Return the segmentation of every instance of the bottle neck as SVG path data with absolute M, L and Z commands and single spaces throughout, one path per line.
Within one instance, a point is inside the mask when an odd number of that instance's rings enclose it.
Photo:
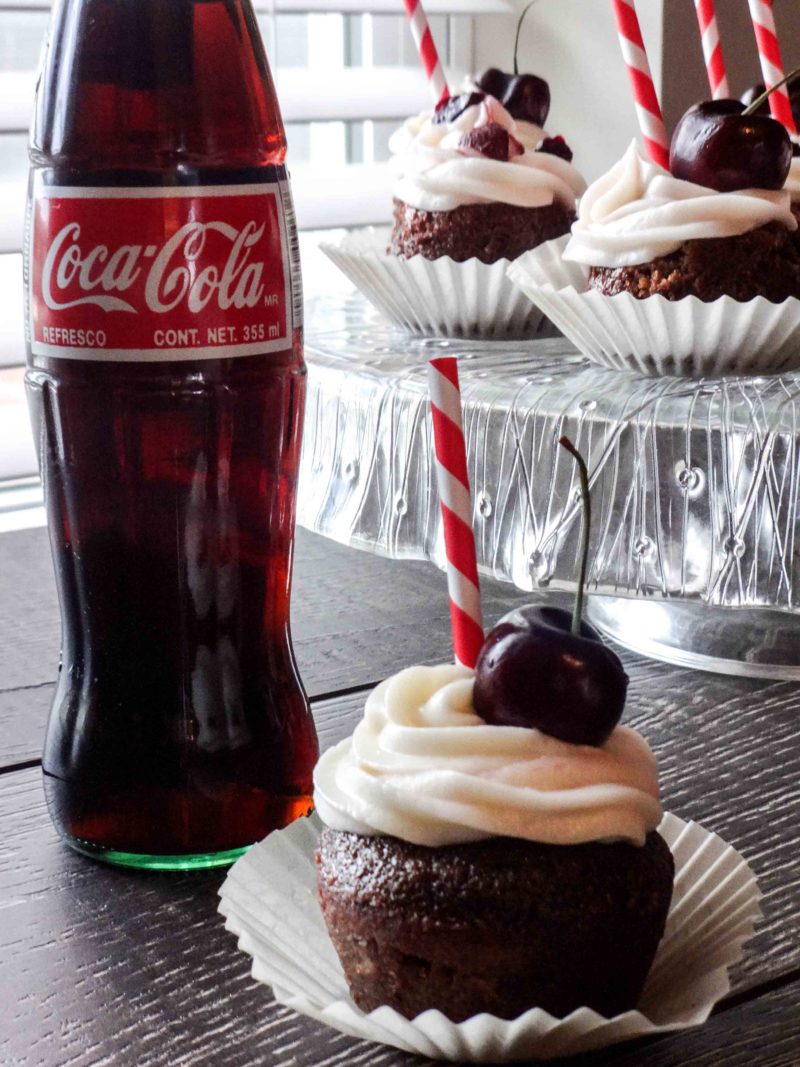
M 76 0 L 61 0 L 54 12 L 39 85 L 31 143 L 31 158 L 34 165 L 81 171 L 129 170 L 152 171 L 255 168 L 284 162 L 285 137 L 270 72 L 250 0 Z

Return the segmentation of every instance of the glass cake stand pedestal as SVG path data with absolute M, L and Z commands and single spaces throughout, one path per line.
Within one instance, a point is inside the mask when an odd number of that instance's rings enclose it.
M 560 435 L 568 434 L 588 461 L 593 507 L 588 590 L 588 617 L 612 638 L 643 654 L 690 667 L 761 677 L 800 679 L 800 623 L 796 593 L 800 586 L 800 376 L 687 381 L 607 371 L 590 364 L 560 335 L 508 343 L 412 338 L 389 325 L 358 295 L 310 306 L 307 342 L 309 382 L 298 510 L 299 523 L 343 543 L 398 558 L 426 559 L 445 567 L 428 406 L 426 360 L 443 352 L 458 355 L 478 560 L 481 572 L 535 594 L 574 590 L 581 520 L 580 496 L 573 459 L 557 444 Z

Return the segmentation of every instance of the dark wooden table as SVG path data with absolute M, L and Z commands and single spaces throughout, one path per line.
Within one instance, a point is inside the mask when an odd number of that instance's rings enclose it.
M 61 846 L 46 814 L 40 781 L 39 754 L 58 658 L 58 617 L 45 530 L 0 535 L 0 1063 L 7 1065 L 255 1065 L 303 1067 L 412 1064 L 422 1062 L 395 1050 L 354 1041 L 275 1004 L 267 988 L 250 980 L 247 958 L 239 952 L 216 911 L 222 871 L 175 875 L 138 873 L 95 864 Z M 733 975 L 733 991 L 703 1028 L 627 1045 L 560 1063 L 638 1067 L 798 1067 L 800 1063 L 800 696 L 796 686 L 689 672 L 624 654 L 631 681 L 626 719 L 644 731 L 659 757 L 665 805 L 683 818 L 695 818 L 739 848 L 755 868 L 764 894 L 764 921 Z M 445 579 L 429 565 L 388 561 L 343 548 L 299 531 L 294 604 L 295 646 L 324 747 L 348 732 L 361 712 L 365 691 L 387 674 L 412 663 L 445 661 L 451 657 Z M 516 591 L 486 582 L 482 598 L 490 622 L 521 598 Z

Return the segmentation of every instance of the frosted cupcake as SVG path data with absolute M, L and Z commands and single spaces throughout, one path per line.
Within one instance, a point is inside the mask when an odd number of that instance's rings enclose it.
M 559 439 L 578 462 L 584 509 L 581 567 L 574 611 L 532 604 L 510 612 L 486 635 L 472 670 L 460 665 L 418 666 L 401 671 L 376 687 L 352 736 L 322 755 L 314 771 L 315 818 L 269 837 L 235 865 L 221 893 L 228 926 L 255 958 L 254 975 L 273 986 L 277 1000 L 349 1033 L 434 1057 L 494 1063 L 566 1055 L 638 1035 L 702 1022 L 728 987 L 724 969 L 737 959 L 758 913 L 756 880 L 731 848 L 701 828 L 662 813 L 654 755 L 638 732 L 620 724 L 629 682 L 621 661 L 581 617 L 590 514 L 587 465 L 569 440 Z M 314 862 L 319 910 L 309 894 Z
M 549 137 L 541 126 L 514 117 L 498 99 L 480 91 L 470 91 L 449 100 L 444 106 L 409 119 L 390 141 L 394 187 L 394 221 L 390 251 L 407 258 L 420 253 L 430 260 L 446 255 L 459 262 L 475 257 L 486 263 L 512 258 L 570 230 L 578 196 L 585 190 L 585 183 L 571 161 L 573 154 L 563 139 Z
M 552 243 L 514 263 L 509 273 L 585 355 L 608 366 L 633 368 L 648 374 L 707 375 L 780 372 L 800 365 L 800 245 L 788 187 L 792 148 L 784 128 L 768 117 L 742 115 L 742 105 L 735 101 L 716 101 L 692 107 L 677 126 L 672 142 L 669 172 L 645 159 L 634 142 L 617 165 L 591 185 L 583 197 L 570 238 Z
M 621 161 L 589 188 L 582 200 L 579 215 L 563 254 L 566 260 L 589 268 L 588 285 L 610 296 L 627 291 L 639 300 L 656 294 L 673 301 L 692 295 L 707 303 L 725 295 L 741 302 L 761 296 L 775 303 L 800 294 L 800 261 L 792 235 L 797 228 L 788 192 L 752 188 L 724 193 L 677 178 L 645 159 L 633 143 Z
M 568 231 L 585 183 L 571 161 L 573 155 L 563 138 L 549 136 L 542 126 L 550 103 L 546 82 L 532 75 L 511 76 L 489 70 L 478 79 L 491 87 L 491 92 L 474 83 L 436 109 L 409 118 L 390 140 L 394 223 L 390 233 L 351 233 L 338 246 L 322 245 L 323 249 L 381 311 L 409 332 L 459 337 L 514 338 L 534 335 L 543 317 L 506 278 L 506 266 L 519 255 Z
M 318 852 L 318 883 L 322 910 L 355 1002 L 365 1012 L 386 1003 L 410 1019 L 432 1007 L 458 1022 L 485 1011 L 499 1018 L 514 1018 L 535 1005 L 559 1017 L 587 1005 L 608 1018 L 635 1006 L 662 935 L 672 891 L 673 859 L 656 829 L 661 818 L 655 762 L 645 740 L 632 729 L 617 725 L 600 746 L 566 742 L 537 729 L 488 723 L 474 708 L 475 672 L 459 666 L 412 667 L 383 682 L 368 698 L 364 717 L 353 736 L 322 756 L 315 773 L 315 805 L 325 825 Z

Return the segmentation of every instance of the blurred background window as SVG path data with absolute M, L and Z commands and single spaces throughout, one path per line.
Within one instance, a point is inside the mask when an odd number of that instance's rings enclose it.
M 430 96 L 400 0 L 280 0 L 275 4 L 255 0 L 256 13 L 272 69 L 287 132 L 289 162 L 302 241 L 304 277 L 308 296 L 341 284 L 334 268 L 316 251 L 316 240 L 308 231 L 389 221 L 391 208 L 387 162 L 389 137 L 404 118 L 430 105 Z M 49 21 L 49 0 L 0 0 L 0 487 L 0 531 L 15 522 L 9 515 L 39 500 L 35 457 L 23 394 L 24 343 L 23 338 L 22 249 L 27 173 L 27 136 L 39 56 Z M 474 67 L 476 25 L 479 17 L 492 13 L 513 22 L 506 0 L 429 0 L 426 6 L 437 45 L 452 77 L 459 80 Z
M 388 222 L 391 214 L 391 179 L 386 165 L 389 136 L 405 117 L 430 106 L 430 96 L 400 0 L 255 0 L 256 12 L 275 79 L 289 143 L 289 161 L 301 240 L 306 297 L 348 289 L 348 284 L 316 249 L 320 230 Z M 27 169 L 26 143 L 38 58 L 49 20 L 49 0 L 0 0 L 0 491 L 0 530 L 11 478 L 16 499 L 37 494 L 35 460 L 22 387 L 24 355 L 21 253 Z M 552 105 L 547 131 L 564 134 L 575 152 L 575 164 L 590 182 L 618 159 L 638 129 L 609 0 L 537 0 L 527 15 L 520 40 L 520 69 L 535 71 L 551 83 Z M 452 86 L 459 86 L 465 74 L 493 65 L 511 70 L 517 17 L 527 0 L 424 0 L 429 21 Z M 668 130 L 690 104 L 709 95 L 693 0 L 641 0 L 638 11 Z M 761 78 L 747 0 L 727 0 L 716 7 L 731 90 L 737 94 Z M 795 0 L 775 0 L 774 9 L 786 70 L 800 65 L 800 4 Z

